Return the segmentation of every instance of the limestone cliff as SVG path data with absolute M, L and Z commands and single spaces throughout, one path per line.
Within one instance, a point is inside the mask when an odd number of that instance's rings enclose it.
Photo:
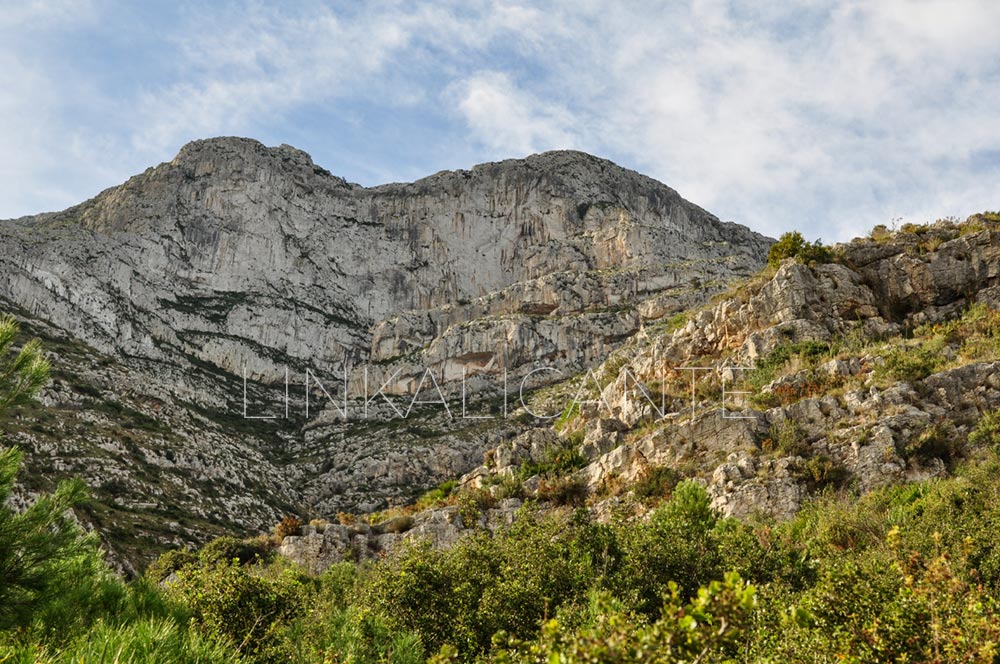
M 68 474 L 82 474 L 98 491 L 91 518 L 126 555 L 139 558 L 162 544 L 197 540 L 219 532 L 257 530 L 287 511 L 320 513 L 371 509 L 411 497 L 423 487 L 476 466 L 484 450 L 525 427 L 511 420 L 456 420 L 426 408 L 406 420 L 343 421 L 331 407 L 305 415 L 302 381 L 307 369 L 329 386 L 347 378 L 349 397 L 358 398 L 370 367 L 387 394 L 410 395 L 429 368 L 452 399 L 463 375 L 477 377 L 466 385 L 478 408 L 495 408 L 497 376 L 523 377 L 541 363 L 570 375 L 592 366 L 654 322 L 699 303 L 761 267 L 771 241 L 736 224 L 725 223 L 650 178 L 580 152 L 554 152 L 432 175 L 416 182 L 365 188 L 329 174 L 300 150 L 235 137 L 188 143 L 170 163 L 161 164 L 66 211 L 0 222 L 0 308 L 16 312 L 28 332 L 43 336 L 55 356 L 55 380 L 42 399 L 46 407 L 8 414 L 3 431 L 29 452 L 30 492 Z M 292 378 L 286 420 L 244 419 L 244 388 L 250 414 L 285 414 L 285 370 Z M 530 383 L 535 390 L 553 377 Z
M 991 452 L 977 447 L 973 433 L 983 416 L 1000 410 L 1000 214 L 975 215 L 964 223 L 942 222 L 890 232 L 879 228 L 871 236 L 833 247 L 824 260 L 785 260 L 703 306 L 640 331 L 597 368 L 546 389 L 548 400 L 563 406 L 555 426 L 534 426 L 488 450 L 484 464 L 463 476 L 450 496 L 436 496 L 437 504 L 424 502 L 408 511 L 408 528 L 385 532 L 377 526 L 322 524 L 284 541 L 283 553 L 317 570 L 344 555 L 348 547 L 333 546 L 350 532 L 356 545 L 352 555 L 389 549 L 402 539 L 421 536 L 446 546 L 475 526 L 492 527 L 503 524 L 525 499 L 556 509 L 564 505 L 588 508 L 597 520 L 640 515 L 667 496 L 681 478 L 703 482 L 721 514 L 743 518 L 789 518 L 810 498 L 828 491 L 858 495 L 884 485 L 947 475 L 957 462 Z

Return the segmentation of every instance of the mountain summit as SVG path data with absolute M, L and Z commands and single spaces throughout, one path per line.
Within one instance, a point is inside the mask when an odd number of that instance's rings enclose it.
M 373 507 L 475 466 L 497 432 L 463 430 L 464 422 L 390 429 L 336 421 L 329 411 L 307 417 L 298 404 L 282 422 L 244 419 L 244 380 L 256 413 L 284 397 L 286 374 L 300 384 L 307 370 L 335 385 L 346 374 L 353 397 L 367 378 L 358 367 L 372 365 L 391 378 L 384 392 L 403 396 L 414 391 L 428 368 L 454 393 L 462 376 L 479 376 L 467 389 L 487 395 L 491 380 L 505 374 L 518 381 L 543 364 L 568 376 L 595 365 L 647 324 L 700 302 L 762 266 L 771 240 L 736 224 L 725 223 L 653 179 L 581 152 L 558 151 L 438 173 L 411 183 L 363 187 L 331 175 L 300 150 L 237 137 L 189 142 L 174 158 L 65 211 L 0 222 L 0 299 L 34 331 L 73 348 L 57 361 L 68 363 L 45 399 L 93 425 L 21 433 L 31 463 L 47 463 L 111 486 L 105 501 L 111 513 L 131 503 L 146 505 L 143 532 L 162 531 L 165 512 L 214 518 L 223 529 L 258 529 L 285 508 L 331 510 Z M 171 538 L 204 537 L 196 529 L 170 526 Z

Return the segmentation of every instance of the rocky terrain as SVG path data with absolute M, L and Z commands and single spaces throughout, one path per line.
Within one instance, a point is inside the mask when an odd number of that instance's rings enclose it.
M 534 500 L 555 510 L 584 506 L 600 521 L 642 514 L 667 496 L 681 478 L 703 482 L 721 514 L 747 519 L 787 519 L 811 496 L 833 491 L 854 496 L 885 485 L 947 475 L 952 464 L 979 453 L 969 434 L 984 415 L 1000 407 L 1000 214 L 983 214 L 962 223 L 943 222 L 891 232 L 879 227 L 870 236 L 825 250 L 821 260 L 786 259 L 710 302 L 637 333 L 598 367 L 545 390 L 548 401 L 564 406 L 554 426 L 532 427 L 488 450 L 485 464 L 464 475 L 449 492 L 440 491 L 408 509 L 381 514 L 364 522 L 316 523 L 282 542 L 281 552 L 315 571 L 346 557 L 377 555 L 410 538 L 426 538 L 444 547 L 478 526 L 495 527 L 510 521 L 523 501 Z
M 95 490 L 84 519 L 96 526 L 125 570 L 169 546 L 200 542 L 222 533 L 248 534 L 267 528 L 286 513 L 314 516 L 370 511 L 413 500 L 421 491 L 478 467 L 484 454 L 538 424 L 517 400 L 523 382 L 527 401 L 551 398 L 569 378 L 603 362 L 614 351 L 663 334 L 677 315 L 759 271 L 772 241 L 735 224 L 720 221 L 656 181 L 581 152 L 556 152 L 436 174 L 413 183 L 364 188 L 333 176 L 295 147 L 270 148 L 248 139 L 226 138 L 192 142 L 167 162 L 66 211 L 0 222 L 0 309 L 17 315 L 27 336 L 40 336 L 52 356 L 55 374 L 40 403 L 5 414 L 3 437 L 28 452 L 21 500 L 69 475 L 81 475 Z M 454 413 L 493 415 L 492 419 L 449 417 L 440 400 Z M 398 417 L 414 399 L 427 402 Z M 336 407 L 348 399 L 347 417 Z

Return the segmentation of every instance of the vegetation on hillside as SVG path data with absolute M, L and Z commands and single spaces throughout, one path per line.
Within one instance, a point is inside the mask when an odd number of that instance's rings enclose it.
M 12 661 L 71 662 L 87 661 L 414 662 L 427 660 L 520 662 L 869 661 L 992 662 L 1000 642 L 1000 552 L 994 527 L 1000 518 L 1000 489 L 994 481 L 1000 462 L 990 453 L 949 479 L 887 488 L 854 500 L 830 494 L 817 499 L 789 523 L 743 523 L 715 515 L 700 484 L 684 482 L 644 520 L 606 525 L 591 522 L 584 511 L 545 514 L 526 506 L 512 527 L 495 535 L 479 531 L 443 552 L 415 542 L 380 562 L 337 564 L 317 578 L 307 576 L 254 542 L 237 548 L 230 540 L 177 558 L 168 574 L 124 583 L 103 567 L 93 543 L 81 535 L 70 555 L 51 561 L 46 568 L 56 592 L 32 595 L 0 638 L 0 657 Z
M 955 450 L 950 477 L 882 488 L 861 496 L 838 482 L 819 482 L 831 472 L 815 462 L 817 494 L 789 521 L 729 519 L 713 511 L 704 485 L 670 468 L 652 468 L 629 488 L 650 511 L 641 517 L 623 513 L 609 523 L 594 522 L 572 486 L 560 483 L 584 462 L 575 452 L 580 434 L 569 410 L 561 422 L 573 444 L 519 470 L 515 481 L 538 474 L 546 489 L 524 505 L 509 529 L 473 531 L 445 551 L 411 540 L 380 560 L 338 563 L 316 578 L 276 555 L 274 545 L 302 524 L 292 516 L 279 523 L 273 536 L 249 540 L 218 538 L 198 551 L 176 550 L 161 557 L 142 577 L 125 582 L 106 566 L 96 538 L 80 529 L 69 512 L 88 500 L 80 483 L 66 483 L 18 512 L 7 504 L 21 460 L 20 451 L 0 447 L 0 636 L 0 662 L 467 662 L 994 662 L 1000 660 L 1000 507 L 1000 411 L 986 411 L 966 435 L 939 421 L 915 435 L 908 453 L 938 456 Z M 999 357 L 1000 320 L 995 310 L 975 304 L 950 321 L 920 326 L 894 339 L 836 338 L 827 343 L 803 342 L 779 345 L 746 378 L 762 394 L 753 405 L 769 407 L 850 388 L 862 378 L 818 371 L 831 358 L 877 356 L 870 374 L 877 384 L 920 381 L 935 371 Z M 17 324 L 0 318 L 0 408 L 24 402 L 44 384 L 48 369 L 37 343 L 14 349 Z M 478 510 L 477 496 L 447 483 L 425 494 L 414 509 L 451 503 Z M 822 245 L 785 235 L 773 259 L 829 260 Z M 776 454 L 794 454 L 799 439 L 791 422 L 767 439 Z M 658 386 L 685 397 L 680 384 Z
M 791 231 L 781 235 L 777 242 L 770 247 L 767 259 L 768 266 L 777 266 L 783 259 L 793 258 L 805 264 L 829 262 L 832 258 L 832 251 L 819 240 L 807 242 L 799 231 Z

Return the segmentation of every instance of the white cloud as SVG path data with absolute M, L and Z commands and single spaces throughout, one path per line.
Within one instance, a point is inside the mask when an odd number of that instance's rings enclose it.
M 0 173 L 18 178 L 18 185 L 0 184 L 5 215 L 68 204 L 171 154 L 190 138 L 282 128 L 304 107 L 333 115 L 349 104 L 355 113 L 408 114 L 427 122 L 427 133 L 409 132 L 410 155 L 429 154 L 425 162 L 379 162 L 366 169 L 395 178 L 478 160 L 520 156 L 538 150 L 572 147 L 611 157 L 660 179 L 705 208 L 772 234 L 795 227 L 814 237 L 839 240 L 900 215 L 918 220 L 1000 206 L 990 185 L 1000 173 L 1000 42 L 991 33 L 1000 22 L 1000 5 L 990 0 L 861 1 L 801 0 L 791 3 L 720 0 L 612 4 L 595 0 L 514 3 L 483 0 L 414 5 L 391 2 L 346 7 L 319 3 L 190 11 L 169 33 L 168 71 L 160 77 L 111 93 L 67 77 L 73 62 L 58 48 L 60 31 L 74 31 L 74 20 L 114 23 L 113 6 L 65 1 L 0 14 L 0 84 L 7 93 L 0 101 Z M 307 137 L 324 135 L 322 122 L 296 128 L 303 149 L 314 150 Z M 44 57 L 25 59 L 24 39 L 40 34 Z M 103 119 L 76 121 L 78 106 Z M 372 154 L 395 154 L 391 147 L 374 145 Z M 376 158 L 363 154 L 350 161 L 370 163 Z
M 450 93 L 463 117 L 478 141 L 482 142 L 497 156 L 524 155 L 541 151 L 574 147 L 570 130 L 574 117 L 565 109 L 555 104 L 544 102 L 517 88 L 509 75 L 501 72 L 480 72 L 453 87 Z

